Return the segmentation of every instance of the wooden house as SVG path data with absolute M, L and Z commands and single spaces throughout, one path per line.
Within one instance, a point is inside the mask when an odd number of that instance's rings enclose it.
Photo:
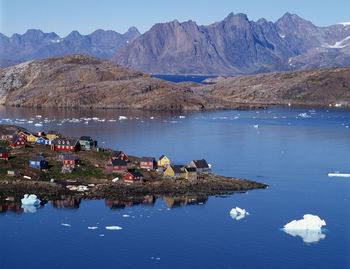
M 48 140 L 49 142 L 50 140 L 45 137 L 40 137 L 36 140 L 36 144 L 42 145 L 46 145 Z
M 165 171 L 164 174 L 164 176 L 175 178 L 186 178 L 186 174 L 185 167 L 182 165 L 169 165 Z
M 14 136 L 13 137 L 13 138 L 9 140 L 10 144 L 11 147 L 14 148 L 18 148 L 25 147 L 26 142 L 25 141 L 21 136 L 17 135 L 16 135 Z
M 52 150 L 71 151 L 75 152 L 80 150 L 80 144 L 78 139 L 69 139 L 61 138 L 57 138 L 53 140 L 52 139 L 51 148 Z
M 50 130 L 46 135 L 46 136 L 49 140 L 53 140 L 60 137 L 60 135 L 58 131 Z
M 124 152 L 120 151 L 113 151 L 110 155 L 110 159 L 113 160 L 119 159 L 127 161 L 128 159 L 128 157 Z
M 48 167 L 48 163 L 45 159 L 43 155 L 39 156 L 35 156 L 31 157 L 30 161 L 29 162 L 29 166 L 37 169 L 46 169 Z
M 22 137 L 22 138 L 26 140 L 27 136 L 31 135 L 32 134 L 26 131 L 23 131 L 18 134 Z
M 36 141 L 37 141 L 39 137 L 35 135 L 31 134 L 27 136 L 26 137 L 26 141 L 30 143 L 36 143 Z
M 168 158 L 164 155 L 162 155 L 158 160 L 158 167 L 168 167 L 170 165 L 170 161 L 169 158 Z
M 129 183 L 141 182 L 143 181 L 143 177 L 142 173 L 138 172 L 129 172 L 125 175 L 124 180 L 124 182 Z
M 142 157 L 140 161 L 140 168 L 149 169 L 155 169 L 157 167 L 157 163 L 154 157 Z
M 38 137 L 41 137 L 46 136 L 44 131 L 38 131 L 37 134 Z
M 8 150 L 6 148 L 0 147 L 0 160 L 8 160 Z
M 196 168 L 198 172 L 206 172 L 210 170 L 208 163 L 207 164 L 206 160 L 202 159 L 203 160 L 192 160 L 189 165 L 189 167 L 194 167 Z
M 97 141 L 93 140 L 90 136 L 82 136 L 79 138 L 79 142 L 82 147 L 86 149 L 90 149 L 97 146 Z
M 125 160 L 119 159 L 110 159 L 108 163 L 105 168 L 107 172 L 120 172 L 127 171 L 127 164 Z
M 13 137 L 17 135 L 17 133 L 13 131 L 9 131 L 9 132 L 4 133 L 6 134 L 1 135 L 1 139 L 4 140 L 6 140 L 10 141 Z
M 194 167 L 185 167 L 186 179 L 193 179 L 191 180 L 197 179 L 197 169 Z
M 74 168 L 79 165 L 79 157 L 77 155 L 73 154 L 64 154 L 63 157 L 63 165 L 66 166 L 70 166 Z

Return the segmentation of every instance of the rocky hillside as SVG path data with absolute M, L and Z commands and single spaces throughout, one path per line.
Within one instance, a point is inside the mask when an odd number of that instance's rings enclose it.
M 208 103 L 206 97 L 195 95 L 191 89 L 187 87 L 152 77 L 150 75 L 119 66 L 111 62 L 83 54 L 77 54 L 60 57 L 26 62 L 12 67 L 0 69 L 0 104 L 19 106 L 52 107 L 84 107 L 107 108 L 147 109 L 156 110 L 198 110 L 206 108 L 221 108 L 225 105 L 216 102 Z
M 140 35 L 139 31 L 135 27 L 131 27 L 126 33 L 122 34 L 112 31 L 97 30 L 88 35 L 82 35 L 77 31 L 73 31 L 65 37 L 61 37 L 54 33 L 45 33 L 40 30 L 31 29 L 22 35 L 18 34 L 15 34 L 10 37 L 0 34 L 0 67 L 5 67 L 17 64 L 25 61 L 66 55 L 76 53 L 86 53 L 93 56 L 105 59 L 111 58 L 117 51 Z
M 245 14 L 235 14 L 231 13 L 223 20 L 207 26 L 199 26 L 193 21 L 181 22 L 176 21 L 156 24 L 151 29 L 128 44 L 117 53 L 111 60 L 117 63 L 138 70 L 159 74 L 206 74 L 227 75 L 248 74 L 284 70 L 294 70 L 315 67 L 323 67 L 339 65 L 350 65 L 350 24 L 339 24 L 327 27 L 318 27 L 294 14 L 287 13 L 275 23 L 262 19 L 255 22 L 248 19 Z
M 257 75 L 230 77 L 219 77 L 215 79 L 209 79 L 208 82 L 215 82 L 215 85 L 204 86 L 194 88 L 198 94 L 228 101 L 232 103 L 267 104 L 283 104 L 326 105 L 339 103 L 350 108 L 350 67 L 333 67 L 331 68 L 315 68 L 311 69 L 285 72 L 277 72 Z

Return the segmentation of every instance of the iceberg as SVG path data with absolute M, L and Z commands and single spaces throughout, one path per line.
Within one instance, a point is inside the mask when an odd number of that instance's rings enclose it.
M 61 225 L 67 227 L 71 227 L 71 225 L 66 223 L 61 223 Z
M 129 119 L 125 116 L 119 116 L 118 120 L 119 119 L 120 120 L 124 120 Z
M 31 195 L 25 194 L 23 199 L 22 197 L 21 201 L 22 205 L 39 205 L 41 201 L 38 199 L 36 195 L 32 194 Z
M 234 208 L 232 208 L 230 212 L 230 215 L 232 219 L 238 220 L 243 219 L 246 215 L 250 215 L 249 214 L 245 209 L 242 209 L 238 207 Z
M 105 229 L 110 230 L 120 230 L 123 228 L 119 226 L 106 226 Z
M 98 229 L 98 227 L 94 226 L 90 227 L 88 227 L 88 229 L 93 230 Z
M 287 230 L 312 230 L 321 231 L 322 226 L 326 226 L 326 222 L 318 217 L 320 216 L 310 214 L 306 214 L 302 217 L 304 218 L 299 220 L 294 220 L 286 224 L 283 229 L 286 231 Z

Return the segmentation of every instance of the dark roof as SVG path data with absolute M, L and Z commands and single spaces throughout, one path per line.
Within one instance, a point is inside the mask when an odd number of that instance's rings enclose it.
M 125 160 L 118 159 L 115 159 L 111 160 L 112 165 L 115 166 L 127 166 L 127 164 Z
M 117 158 L 124 152 L 120 151 L 114 151 L 109 155 L 112 157 L 116 157 Z
M 165 158 L 165 155 L 161 155 L 159 158 L 160 161 L 164 156 Z
M 31 161 L 39 162 L 44 160 L 46 159 L 42 156 L 35 156 L 31 157 L 30 161 Z
M 155 158 L 153 157 L 142 157 L 140 161 L 141 162 L 155 162 Z
M 92 141 L 92 138 L 89 136 L 82 136 L 78 139 L 81 140 L 88 141 Z
M 186 170 L 189 172 L 195 172 L 198 170 L 194 167 L 186 167 Z
M 13 144 L 16 143 L 18 139 L 22 138 L 22 137 L 18 135 L 14 135 L 12 139 L 11 140 L 11 141 Z
M 182 170 L 184 166 L 182 165 L 171 165 L 172 169 L 173 169 L 174 173 L 178 174 L 183 172 L 183 170 Z
M 63 156 L 63 160 L 78 160 L 79 159 L 77 155 L 73 154 L 66 154 L 64 155 Z
M 139 172 L 133 171 L 135 172 L 129 172 L 132 176 L 137 177 L 143 177 L 143 174 Z
M 203 159 L 201 160 L 193 160 L 194 164 L 195 164 L 196 168 L 209 168 L 209 166 L 207 162 L 205 162 L 207 161 Z
M 79 142 L 78 141 L 77 139 L 65 139 L 57 138 L 53 140 L 52 139 L 52 143 L 55 145 L 60 145 L 77 146 L 75 145 Z
M 6 148 L 0 147 L 0 153 L 3 154 L 8 154 L 8 150 Z

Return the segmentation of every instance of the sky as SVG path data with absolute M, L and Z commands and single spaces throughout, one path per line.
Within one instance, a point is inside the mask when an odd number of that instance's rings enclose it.
M 262 17 L 274 22 L 286 12 L 294 13 L 318 26 L 326 26 L 342 22 L 350 22 L 350 0 L 231 0 L 109 0 L 0 0 L 0 33 L 10 36 L 14 33 L 22 34 L 28 29 L 40 29 L 46 32 L 55 32 L 62 37 L 68 35 L 72 30 L 76 30 L 83 34 L 89 34 L 97 29 L 112 30 L 122 33 L 126 32 L 130 26 L 136 26 L 142 34 L 148 30 L 156 23 L 172 21 L 176 19 L 181 21 L 193 20 L 199 25 L 207 25 L 224 19 L 230 12 L 247 14 L 248 18 L 255 21 Z

